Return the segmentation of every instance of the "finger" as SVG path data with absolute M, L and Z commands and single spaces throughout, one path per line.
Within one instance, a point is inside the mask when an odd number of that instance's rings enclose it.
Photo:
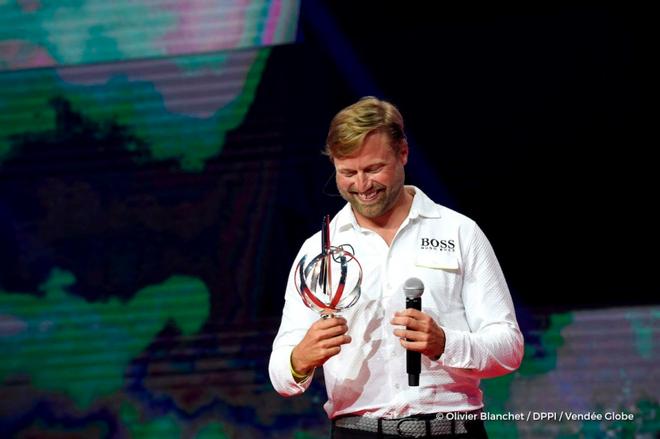
M 412 341 L 404 339 L 400 339 L 400 344 L 406 349 L 411 351 L 420 352 L 420 353 L 425 351 L 428 347 L 428 343 L 423 341 Z
M 324 362 L 329 358 L 334 356 L 340 353 L 341 351 L 341 347 L 339 344 L 338 346 L 334 346 L 327 349 L 326 349 L 324 353 L 325 353 L 324 358 L 325 358 Z
M 334 347 L 339 346 L 343 344 L 347 344 L 351 342 L 352 340 L 350 336 L 344 335 L 338 335 L 340 336 L 333 337 L 328 339 L 323 342 L 323 346 L 326 348 Z
M 416 341 L 422 338 L 420 338 L 413 335 L 415 332 L 402 328 L 404 329 L 397 329 L 393 331 L 394 334 L 397 338 L 411 340 Z
M 420 331 L 426 331 L 429 327 L 428 323 L 424 320 L 417 320 L 413 318 L 409 317 L 395 317 L 391 322 L 393 325 L 405 327 L 406 329 Z
M 407 310 L 399 311 L 395 312 L 395 315 L 392 321 L 397 321 L 397 322 L 409 320 L 426 321 L 432 320 L 430 316 L 418 310 L 412 309 L 405 309 Z
M 425 317 L 427 315 L 420 311 L 412 308 L 408 308 L 402 311 L 398 311 L 394 314 L 397 316 L 406 317 L 410 317 L 414 319 L 421 319 Z
M 326 329 L 320 330 L 319 335 L 319 339 L 326 339 L 345 334 L 348 332 L 348 327 L 345 325 L 337 325 L 339 326 L 334 326 Z
M 414 320 L 414 319 L 408 316 L 400 316 L 398 315 L 391 319 L 390 323 L 394 325 L 401 326 L 408 326 L 409 323 Z
M 342 323 L 346 324 L 346 319 L 343 317 L 336 315 L 332 314 L 332 316 L 331 317 L 327 317 L 324 319 L 320 319 L 326 322 L 335 323 L 333 324 Z
M 346 325 L 346 321 L 344 319 L 332 318 L 333 319 L 319 320 L 317 321 L 310 327 L 316 330 L 320 330 L 324 331 L 337 326 Z
M 423 332 L 408 330 L 398 330 L 396 335 L 401 339 L 413 342 L 427 342 L 429 339 L 429 334 Z
M 333 318 L 321 319 L 315 322 L 316 327 L 324 329 L 339 325 L 346 325 L 347 323 L 346 319 L 342 317 L 331 317 Z

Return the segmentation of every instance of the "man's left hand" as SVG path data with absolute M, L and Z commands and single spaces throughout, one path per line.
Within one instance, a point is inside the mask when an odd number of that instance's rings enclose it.
M 436 359 L 440 357 L 444 351 L 445 347 L 445 334 L 442 328 L 428 315 L 418 310 L 412 309 L 406 309 L 406 310 L 395 313 L 395 317 L 391 320 L 391 324 L 406 327 L 403 329 L 394 329 L 394 335 L 400 338 L 400 343 L 405 349 L 421 353 L 432 359 Z

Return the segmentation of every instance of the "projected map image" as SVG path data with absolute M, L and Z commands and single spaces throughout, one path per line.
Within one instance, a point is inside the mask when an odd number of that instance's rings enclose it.
M 253 413 L 256 393 L 268 393 L 262 400 L 275 399 L 254 361 L 262 355 L 241 344 L 253 335 L 241 335 L 235 326 L 254 317 L 257 310 L 249 306 L 259 292 L 260 254 L 272 214 L 268 202 L 277 186 L 277 174 L 269 160 L 253 160 L 268 145 L 251 134 L 228 140 L 247 118 L 273 45 L 291 43 L 296 35 L 298 1 L 170 1 L 68 2 L 0 1 L 0 272 L 0 349 L 12 358 L 1 366 L 0 436 L 7 437 L 36 437 L 59 434 L 65 437 L 230 437 L 235 430 L 255 431 Z M 225 337 L 228 328 L 240 337 Z

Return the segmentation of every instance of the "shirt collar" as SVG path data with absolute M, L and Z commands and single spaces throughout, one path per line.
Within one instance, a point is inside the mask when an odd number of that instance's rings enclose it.
M 352 210 L 350 203 L 347 202 L 343 208 L 339 211 L 335 217 L 337 228 L 341 231 L 345 230 L 351 227 L 357 230 L 359 229 L 359 226 Z
M 404 186 L 408 189 L 412 190 L 415 194 L 411 208 L 407 218 L 412 219 L 419 217 L 432 218 L 441 218 L 441 207 L 433 201 L 420 189 L 414 186 Z
M 410 211 L 407 217 L 409 219 L 420 217 L 433 218 L 438 218 L 442 215 L 440 207 L 418 188 L 412 185 L 408 185 L 403 188 L 413 191 L 414 196 Z M 334 219 L 339 230 L 345 230 L 351 226 L 356 230 L 360 229 L 351 207 L 350 203 L 347 203 L 337 214 Z

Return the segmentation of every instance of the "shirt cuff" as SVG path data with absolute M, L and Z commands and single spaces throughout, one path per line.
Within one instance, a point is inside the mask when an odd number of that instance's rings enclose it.
M 294 378 L 291 372 L 290 361 L 290 356 L 294 346 L 283 346 L 273 350 L 269 363 L 269 373 L 273 386 L 278 393 L 284 396 L 294 396 L 302 393 L 311 385 L 313 374 L 301 382 L 297 382 Z
M 445 333 L 445 348 L 443 353 L 438 360 L 445 366 L 456 368 L 468 369 L 472 367 L 471 360 L 470 346 L 468 338 L 468 334 L 462 331 L 442 327 Z

